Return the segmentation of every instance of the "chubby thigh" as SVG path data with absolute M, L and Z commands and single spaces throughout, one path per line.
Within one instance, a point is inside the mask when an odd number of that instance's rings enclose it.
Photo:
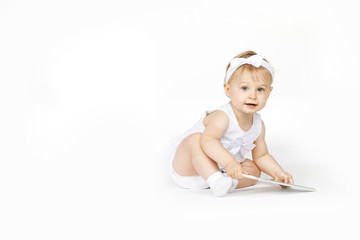
M 191 145 L 194 141 L 193 137 L 191 136 L 195 134 L 191 134 L 182 140 L 177 147 L 172 164 L 172 166 L 174 170 L 178 175 L 183 176 L 191 176 L 198 175 L 198 174 L 194 168 L 192 163 L 191 156 Z
M 200 140 L 202 133 L 193 133 L 186 137 L 178 146 L 174 156 L 173 163 L 173 168 L 178 175 L 185 176 L 190 176 L 199 175 L 206 180 L 210 175 L 219 170 L 216 162 L 209 158 L 203 151 L 200 145 Z

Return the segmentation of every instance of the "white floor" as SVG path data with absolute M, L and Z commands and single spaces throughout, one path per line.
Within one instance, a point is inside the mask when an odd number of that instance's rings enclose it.
M 302 184 L 318 188 L 316 192 L 308 192 L 286 189 L 264 183 L 258 183 L 254 186 L 242 189 L 221 198 L 213 197 L 210 190 L 196 191 L 188 190 L 179 188 L 166 178 L 159 191 L 157 215 L 164 219 L 160 224 L 175 233 L 175 239 L 184 239 L 190 236 L 208 239 L 231 238 L 241 239 L 245 238 L 260 239 L 313 239 L 342 238 L 357 239 L 360 235 L 356 229 L 358 224 L 356 217 L 360 215 L 359 200 L 359 191 L 356 184 L 338 179 L 341 183 L 337 184 L 329 178 L 329 183 L 325 179 L 316 181 L 319 176 L 330 177 L 320 173 L 315 175 L 303 173 L 307 177 L 301 177 L 302 172 L 296 172 L 298 184 Z M 288 166 L 288 170 L 296 171 Z

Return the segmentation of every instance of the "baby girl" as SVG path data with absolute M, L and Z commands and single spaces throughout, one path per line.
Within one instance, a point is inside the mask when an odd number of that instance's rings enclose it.
M 214 111 L 206 113 L 195 125 L 173 141 L 171 161 L 171 176 L 175 183 L 181 187 L 191 189 L 203 189 L 210 188 L 214 196 L 223 196 L 239 188 L 250 186 L 256 183 L 255 180 L 243 178 L 243 173 L 259 177 L 262 171 L 272 177 L 277 181 L 293 184 L 293 179 L 291 175 L 282 169 L 276 160 L 269 154 L 265 140 L 265 126 L 258 111 L 264 108 L 272 90 L 273 74 L 273 69 L 266 59 L 252 51 L 246 51 L 234 57 L 227 66 L 224 84 L 225 95 L 231 100 Z M 252 160 L 243 157 L 251 150 Z

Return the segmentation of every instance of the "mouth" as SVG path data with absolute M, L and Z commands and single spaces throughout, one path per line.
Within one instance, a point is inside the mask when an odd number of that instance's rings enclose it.
M 246 106 L 252 107 L 256 107 L 258 105 L 254 103 L 245 103 Z

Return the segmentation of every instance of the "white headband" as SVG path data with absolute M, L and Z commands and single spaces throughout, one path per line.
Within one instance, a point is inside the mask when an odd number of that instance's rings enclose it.
M 233 58 L 230 62 L 230 66 L 227 71 L 226 76 L 226 83 L 228 82 L 232 74 L 241 66 L 245 64 L 249 64 L 253 66 L 258 68 L 261 66 L 262 66 L 268 70 L 271 74 L 273 78 L 273 69 L 269 63 L 265 61 L 261 55 L 254 55 L 248 58 Z

